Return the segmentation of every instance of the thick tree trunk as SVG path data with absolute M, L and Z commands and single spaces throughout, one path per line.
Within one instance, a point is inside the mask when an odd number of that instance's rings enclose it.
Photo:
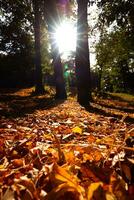
M 39 0 L 33 0 L 34 16 L 34 27 L 35 43 L 35 70 L 36 68 L 35 72 L 36 82 L 35 92 L 41 94 L 39 93 L 44 93 L 44 87 L 42 78 L 42 74 L 41 59 L 41 50 L 40 39 L 41 35 L 40 30 L 40 20 L 41 18 L 39 8 Z
M 76 70 L 77 86 L 77 90 L 78 94 L 77 99 L 80 104 L 85 106 L 89 105 L 89 104 L 91 100 L 90 80 L 90 66 L 89 55 L 88 36 L 88 29 L 87 14 L 87 10 L 88 0 L 77 0 L 78 6 L 77 26 L 77 38 L 76 57 Z
M 44 15 L 48 26 L 49 36 L 50 34 L 51 49 L 53 62 L 54 70 L 55 81 L 56 91 L 56 95 L 55 97 L 59 99 L 66 99 L 67 97 L 65 87 L 65 83 L 63 75 L 63 70 L 60 56 L 59 49 L 56 43 L 55 35 L 56 27 L 60 22 L 58 14 L 56 0 L 44 0 L 44 4 L 45 8 L 44 11 Z

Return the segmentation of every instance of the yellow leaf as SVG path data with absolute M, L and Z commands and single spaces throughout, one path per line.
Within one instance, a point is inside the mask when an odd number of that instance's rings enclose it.
M 111 137 L 107 137 L 103 138 L 103 141 L 107 143 L 112 144 L 114 143 L 114 139 Z
M 97 139 L 96 142 L 98 144 L 99 144 L 103 141 L 101 139 Z
M 83 160 L 84 162 L 88 160 L 93 161 L 93 155 L 91 154 L 84 153 L 83 156 Z
M 98 182 L 90 184 L 89 188 L 88 186 L 87 200 L 89 200 L 94 199 L 93 197 L 94 195 L 98 197 L 100 198 L 95 198 L 95 199 L 99 199 L 103 200 L 103 199 L 100 194 L 101 192 L 102 194 L 102 191 L 103 187 L 102 189 L 103 183 L 101 182 Z
M 33 145 L 33 141 L 30 141 L 26 142 L 26 144 L 28 147 Z
M 25 137 L 29 139 L 30 137 L 31 139 L 31 132 L 29 135 L 28 133 Z
M 110 193 L 106 193 L 106 200 L 117 200 L 117 198 L 113 195 L 115 194 Z
M 5 169 L 4 165 L 0 165 L 0 169 Z
M 50 177 L 50 179 L 56 187 L 57 186 L 61 184 L 66 183 L 71 187 L 73 187 L 77 188 L 78 193 L 79 192 L 82 192 L 82 187 L 78 184 L 78 180 L 76 176 L 69 174 L 65 169 L 61 167 L 56 164 L 54 164 L 52 173 Z
M 79 127 L 77 126 L 73 128 L 72 131 L 73 133 L 77 133 L 82 134 L 82 129 Z
M 17 155 L 19 153 L 15 150 L 13 150 L 13 155 Z

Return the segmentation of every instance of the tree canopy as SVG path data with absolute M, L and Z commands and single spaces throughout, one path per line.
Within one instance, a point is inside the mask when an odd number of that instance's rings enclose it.
M 116 91 L 117 90 L 122 90 L 126 91 L 128 90 L 132 90 L 134 65 L 134 47 L 133 45 L 134 41 L 134 37 L 133 33 L 134 29 L 134 19 L 133 15 L 134 9 L 134 2 L 130 0 L 124 1 L 125 0 L 116 1 L 118 0 L 110 1 L 103 1 L 103 0 L 98 3 L 100 9 L 101 9 L 99 17 L 99 22 L 98 22 L 100 29 L 100 38 L 99 42 L 96 46 L 97 63 L 100 68 L 103 68 L 103 73 L 110 78 L 111 77 L 113 77 L 112 80 L 113 89 Z

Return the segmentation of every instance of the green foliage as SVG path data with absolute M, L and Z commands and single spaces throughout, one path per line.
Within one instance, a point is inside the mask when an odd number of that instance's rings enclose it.
M 96 48 L 98 71 L 102 71 L 102 86 L 111 85 L 112 90 L 117 91 L 121 91 L 132 90 L 133 79 L 132 78 L 134 71 L 134 47 L 133 45 L 134 41 L 134 37 L 133 33 L 134 29 L 134 20 L 133 16 L 134 8 L 134 2 L 131 0 L 115 0 L 111 2 L 110 0 L 101 0 L 98 4 L 101 9 L 99 17 L 99 25 L 101 33 L 100 40 L 96 47 Z
M 112 0 L 114 1 L 108 0 L 100 0 L 102 1 L 97 1 L 99 2 L 98 4 L 101 9 L 100 17 L 100 21 L 103 23 L 107 24 L 108 26 L 115 21 L 116 21 L 118 26 L 127 28 L 128 29 L 133 29 L 134 21 L 133 12 L 134 14 L 134 1 L 132 0 Z
M 101 37 L 99 43 L 96 45 L 97 63 L 99 67 L 99 70 L 103 69 L 102 76 L 103 80 L 102 82 L 102 86 L 107 85 L 111 85 L 114 91 L 129 89 L 128 80 L 128 75 L 132 73 L 131 72 L 133 67 L 132 57 L 132 53 L 130 50 L 127 39 L 126 39 L 124 30 L 116 30 L 114 33 L 114 31 L 110 33 L 106 33 L 102 36 Z
M 134 38 L 134 33 L 133 35 L 134 29 L 134 14 L 133 16 L 134 10 L 134 1 L 132 0 L 113 0 L 111 3 L 111 0 L 100 0 L 98 4 L 101 9 L 101 11 L 99 17 L 99 24 L 101 28 L 102 26 L 101 32 L 103 32 L 104 28 L 109 27 L 114 33 L 113 29 L 117 30 L 117 34 L 119 33 L 119 29 L 121 34 L 117 36 L 121 39 L 121 46 L 123 42 L 124 44 L 124 46 L 131 55 L 132 58 L 134 58 L 134 44 L 133 46 Z M 122 36 L 122 40 L 121 38 Z

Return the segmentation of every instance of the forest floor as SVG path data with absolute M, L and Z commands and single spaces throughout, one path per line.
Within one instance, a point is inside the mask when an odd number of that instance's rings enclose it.
M 1 90 L 0 93 L 0 200 L 10 200 L 14 199 L 21 200 L 74 200 L 116 200 L 120 199 L 125 200 L 130 199 L 134 199 L 134 112 L 134 99 L 123 99 L 122 97 L 110 94 L 105 99 L 94 97 L 94 102 L 86 109 L 77 103 L 75 97 L 70 97 L 64 101 L 55 101 L 52 95 L 48 93 L 44 95 L 38 96 L 31 95 L 31 87 L 30 89 L 14 90 Z

